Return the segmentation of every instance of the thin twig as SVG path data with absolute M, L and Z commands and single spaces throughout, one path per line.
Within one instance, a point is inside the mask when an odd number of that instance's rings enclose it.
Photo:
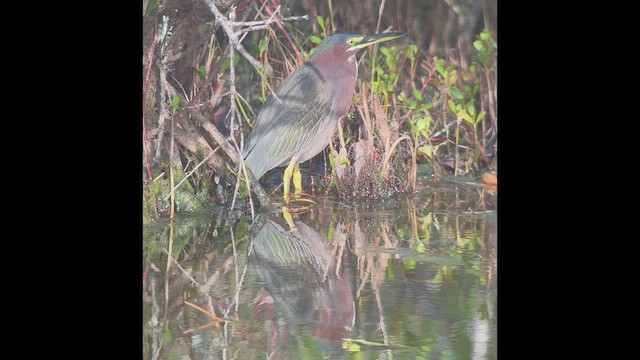
M 260 21 L 235 22 L 229 22 L 230 25 L 235 26 L 246 26 L 248 27 L 260 25 L 269 25 L 275 23 L 277 24 L 283 21 L 308 20 L 308 14 L 303 16 L 295 16 L 279 19 L 273 18 L 273 17 L 266 20 Z

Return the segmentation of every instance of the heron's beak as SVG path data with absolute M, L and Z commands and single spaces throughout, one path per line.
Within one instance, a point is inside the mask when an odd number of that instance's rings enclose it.
M 369 46 L 374 44 L 391 40 L 401 37 L 408 33 L 394 32 L 386 32 L 388 33 L 383 33 L 367 35 L 364 35 L 362 39 L 358 42 L 346 50 L 348 51 L 355 51 Z

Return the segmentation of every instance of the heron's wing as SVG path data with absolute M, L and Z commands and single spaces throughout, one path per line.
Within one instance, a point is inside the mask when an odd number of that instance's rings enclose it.
M 258 178 L 270 169 L 282 165 L 291 158 L 291 155 L 302 150 L 304 146 L 312 143 L 316 137 L 320 136 L 323 125 L 320 120 L 328 118 L 332 110 L 332 97 L 327 94 L 330 90 L 327 83 L 318 70 L 312 64 L 307 62 L 281 83 L 276 90 L 279 101 L 272 96 L 268 99 L 259 115 L 245 144 L 245 160 Z

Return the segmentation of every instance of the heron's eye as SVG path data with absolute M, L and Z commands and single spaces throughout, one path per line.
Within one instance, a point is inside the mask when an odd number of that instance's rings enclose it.
M 347 40 L 347 44 L 350 45 L 354 45 L 356 42 L 356 38 L 351 38 Z

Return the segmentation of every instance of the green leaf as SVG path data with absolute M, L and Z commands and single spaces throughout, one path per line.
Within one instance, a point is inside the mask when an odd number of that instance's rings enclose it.
M 172 335 L 171 331 L 169 327 L 166 327 L 165 332 L 165 342 L 170 344 L 172 341 Z
M 444 60 L 442 59 L 437 59 L 435 63 L 435 67 L 437 72 L 443 76 L 444 76 Z
M 455 106 L 454 102 L 450 99 L 449 98 L 448 103 L 449 107 L 452 112 L 453 113 L 455 114 L 456 113 Z
M 481 111 L 477 116 L 476 119 L 476 123 L 480 122 L 484 118 L 486 114 L 485 111 Z
M 480 33 L 480 37 L 482 40 L 486 40 L 490 38 L 488 37 L 490 37 L 487 29 L 485 29 Z
M 414 60 L 415 56 L 415 54 L 413 50 L 413 46 L 409 46 L 404 49 L 404 53 L 406 57 L 410 60 Z
M 390 56 L 389 50 L 386 47 L 382 47 L 379 49 L 381 53 L 387 57 Z
M 432 158 L 432 154 L 431 147 L 429 146 L 421 146 L 423 147 L 419 147 L 418 150 L 419 151 L 425 155 L 429 158 Z
M 386 63 L 388 67 L 392 72 L 396 70 L 396 61 L 395 57 L 390 56 L 386 58 Z
M 406 99 L 408 100 L 406 101 L 409 105 L 409 107 L 411 110 L 415 110 L 417 108 L 417 104 L 414 100 L 410 99 Z
M 462 105 L 460 104 L 456 104 L 456 113 L 460 112 L 462 109 Z
M 463 111 L 460 112 L 460 116 L 465 120 L 471 124 L 473 125 L 474 123 L 473 119 L 471 117 L 467 112 L 463 110 Z
M 151 12 L 151 11 L 157 7 L 160 2 L 160 0 L 149 0 L 147 8 L 147 14 Z
M 310 38 L 311 42 L 315 43 L 313 44 L 318 44 L 322 41 L 320 37 L 313 35 L 311 35 Z
M 455 98 L 459 100 L 462 100 L 464 97 L 457 88 L 453 87 L 451 87 L 448 89 L 450 94 Z
M 405 98 L 405 96 L 404 91 L 401 91 L 397 98 L 399 98 L 397 99 L 401 102 L 404 102 Z
M 317 18 L 318 23 L 322 29 L 323 33 L 325 32 L 325 24 L 324 20 L 322 16 L 318 15 Z
M 471 102 L 467 104 L 466 108 L 468 112 L 470 115 L 475 117 L 476 113 L 475 110 L 475 108 L 472 102 Z
M 414 97 L 419 101 L 422 101 L 422 95 L 419 90 L 415 89 L 413 92 Z
M 263 54 L 266 49 L 266 45 L 267 37 L 263 37 L 265 38 L 262 38 L 259 44 L 259 53 L 262 54 Z
M 471 97 L 472 95 L 472 89 L 470 85 L 466 84 L 465 83 L 463 87 L 464 91 L 464 95 L 468 96 L 466 97 Z
M 428 129 L 429 127 L 431 118 L 429 116 L 425 116 L 418 120 L 418 128 L 421 129 Z
M 200 78 L 200 79 L 204 80 L 206 72 L 206 69 L 204 65 L 201 65 L 197 70 L 198 75 Z
M 423 110 L 427 110 L 433 107 L 433 103 L 431 102 L 427 102 L 429 103 L 424 104 L 422 107 Z
M 390 79 L 386 87 L 386 92 L 390 92 L 394 90 L 394 88 L 392 80 Z
M 479 51 L 483 51 L 484 50 L 484 46 L 482 42 L 479 40 L 477 40 L 473 42 L 473 46 Z
M 171 103 L 172 111 L 175 112 L 180 103 L 180 98 L 178 96 L 174 96 L 171 101 Z
M 373 84 L 373 91 L 376 92 L 377 92 L 380 84 L 378 83 L 380 82 L 374 81 Z

